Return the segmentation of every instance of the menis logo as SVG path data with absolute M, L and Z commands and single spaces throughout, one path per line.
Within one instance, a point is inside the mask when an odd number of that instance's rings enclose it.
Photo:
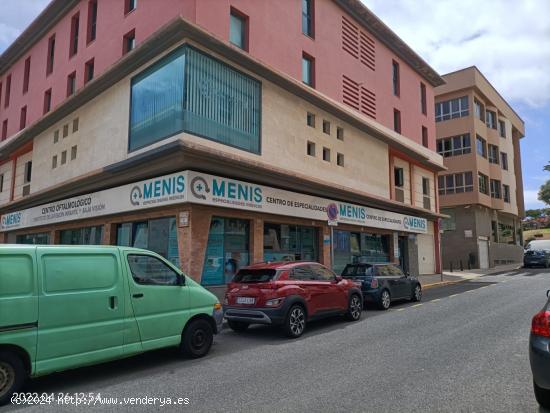
M 142 203 L 150 200 L 184 193 L 185 189 L 185 175 L 177 175 L 172 177 L 153 179 L 137 185 L 133 187 L 130 193 L 130 201 L 132 205 L 137 206 L 142 204 Z
M 5 215 L 3 215 L 1 219 L 1 226 L 4 227 L 19 225 L 21 222 L 22 215 L 21 212 L 14 212 L 16 213 L 12 213 Z
M 221 178 L 212 178 L 211 188 L 203 177 L 195 177 L 192 181 L 191 187 L 193 195 L 197 198 L 202 199 L 206 199 L 206 193 L 211 193 L 213 198 L 220 198 L 257 203 L 261 203 L 263 200 L 263 193 L 261 187 L 255 185 L 235 182 Z
M 405 229 L 415 229 L 426 230 L 427 225 L 425 219 L 413 217 L 405 217 L 403 221 L 403 222 Z

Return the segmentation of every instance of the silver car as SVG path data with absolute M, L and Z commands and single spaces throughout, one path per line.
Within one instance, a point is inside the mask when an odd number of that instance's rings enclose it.
M 529 352 L 531 368 L 533 376 L 533 383 L 535 396 L 539 404 L 545 408 L 550 409 L 550 298 L 549 298 L 542 310 L 533 317 L 530 337 Z M 546 297 L 550 297 L 550 291 L 548 289 Z

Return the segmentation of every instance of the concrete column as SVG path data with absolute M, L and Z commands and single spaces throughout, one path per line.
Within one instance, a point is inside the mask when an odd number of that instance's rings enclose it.
M 412 276 L 418 276 L 419 274 L 418 248 L 418 243 L 417 236 L 414 236 L 414 239 L 409 237 L 407 241 L 408 262 L 409 272 Z
M 105 245 L 116 245 L 116 224 L 106 223 L 103 227 L 102 244 Z
M 319 257 L 319 261 L 323 264 L 329 268 L 332 268 L 331 255 L 331 250 L 333 241 L 330 237 L 331 231 L 330 227 L 328 225 L 324 225 L 319 228 L 319 238 L 318 243 Z M 325 243 L 325 237 L 331 241 Z
M 60 242 L 60 231 L 52 230 L 50 232 L 49 230 L 50 236 L 50 245 L 58 245 Z
M 250 249 L 250 263 L 252 264 L 262 262 L 264 261 L 264 220 L 259 218 L 251 220 L 249 251 Z
M 184 234 L 183 241 L 183 254 L 180 253 L 180 259 L 183 258 L 182 263 L 185 261 L 185 272 L 192 278 L 198 282 L 201 280 L 207 246 L 212 213 L 198 207 L 193 207 L 190 213 L 190 226 L 187 228 L 190 229 L 190 233 Z

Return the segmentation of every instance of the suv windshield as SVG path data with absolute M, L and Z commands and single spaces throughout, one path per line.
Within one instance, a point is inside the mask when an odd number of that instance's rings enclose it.
M 233 279 L 233 282 L 244 283 L 257 283 L 266 282 L 272 280 L 276 274 L 276 270 L 272 269 L 243 269 L 238 271 L 238 272 Z

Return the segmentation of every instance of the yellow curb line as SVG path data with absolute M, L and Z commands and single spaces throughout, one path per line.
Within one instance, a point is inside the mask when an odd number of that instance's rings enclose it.
M 421 303 L 419 304 L 418 304 L 411 306 L 412 308 L 421 306 L 424 304 Z
M 421 285 L 424 290 L 432 288 L 439 287 L 456 284 L 468 281 L 468 279 L 462 279 L 464 280 L 452 281 L 446 281 L 433 283 Z

